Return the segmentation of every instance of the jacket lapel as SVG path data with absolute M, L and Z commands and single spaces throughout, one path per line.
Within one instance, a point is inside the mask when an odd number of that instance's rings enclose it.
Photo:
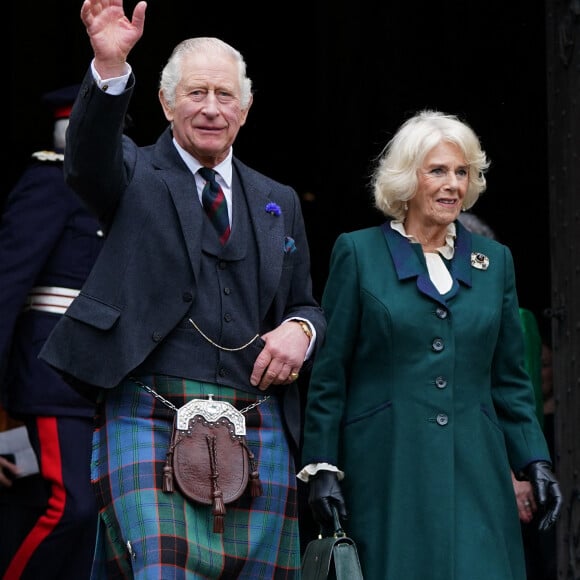
M 166 184 L 175 206 L 177 218 L 183 233 L 195 279 L 199 278 L 201 247 L 201 238 L 200 234 L 203 230 L 203 211 L 198 199 L 196 186 L 194 177 L 177 152 L 172 142 L 171 132 L 168 128 L 156 143 L 153 158 L 153 162 L 159 172 L 159 176 Z
M 250 217 L 258 249 L 260 275 L 260 311 L 263 316 L 262 307 L 270 304 L 277 291 L 282 273 L 285 223 L 284 211 L 278 217 L 267 212 L 265 208 L 272 200 L 270 196 L 271 192 L 265 180 L 256 179 L 253 173 L 242 164 L 234 158 L 234 168 L 238 172 L 246 198 Z M 280 247 L 280 252 L 273 252 L 272 248 Z

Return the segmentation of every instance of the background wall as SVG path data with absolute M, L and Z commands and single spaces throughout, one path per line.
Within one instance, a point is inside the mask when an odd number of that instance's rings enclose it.
M 188 0 L 149 0 L 144 36 L 129 58 L 138 79 L 131 110 L 134 126 L 129 132 L 141 145 L 154 141 L 166 124 L 156 97 L 159 73 L 175 43 L 189 36 L 216 35 L 233 44 L 245 55 L 255 91 L 254 106 L 234 148 L 237 156 L 254 167 L 295 187 L 302 197 L 310 239 L 315 289 L 319 295 L 325 280 L 330 249 L 338 233 L 381 222 L 371 205 L 367 183 L 372 161 L 402 121 L 419 108 L 430 107 L 458 114 L 474 127 L 493 163 L 488 174 L 488 189 L 474 209 L 514 251 L 521 303 L 539 314 L 550 303 L 550 287 L 546 137 L 546 87 L 544 3 L 493 0 L 483 3 L 465 3 L 455 0 L 420 5 L 412 2 L 350 3 L 294 2 L 276 6 L 276 13 L 260 12 L 250 4 L 195 3 Z M 3 173 L 2 194 L 6 195 L 33 150 L 44 147 L 50 136 L 50 120 L 38 105 L 41 93 L 82 80 L 92 53 L 79 15 L 81 0 L 46 0 L 32 3 L 10 2 L 7 6 L 10 37 L 9 64 L 9 161 Z M 130 14 L 136 2 L 125 2 L 125 10 Z

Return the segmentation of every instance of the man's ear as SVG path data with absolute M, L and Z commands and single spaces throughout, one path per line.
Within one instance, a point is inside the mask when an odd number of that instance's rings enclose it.
M 162 89 L 159 89 L 158 95 L 164 114 L 166 118 L 169 122 L 172 122 L 174 117 L 173 112 L 173 108 L 169 106 Z

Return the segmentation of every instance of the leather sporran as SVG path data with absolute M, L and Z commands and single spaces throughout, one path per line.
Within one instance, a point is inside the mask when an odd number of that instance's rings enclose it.
M 168 451 L 164 471 L 163 492 L 174 492 L 174 482 L 179 491 L 187 498 L 195 502 L 213 506 L 214 524 L 213 532 L 223 533 L 224 525 L 225 505 L 237 500 L 244 492 L 250 482 L 251 497 L 263 495 L 255 458 L 247 445 L 245 420 L 244 415 L 228 402 L 213 400 L 213 395 L 208 395 L 209 399 L 194 399 L 177 410 L 174 421 L 171 444 Z

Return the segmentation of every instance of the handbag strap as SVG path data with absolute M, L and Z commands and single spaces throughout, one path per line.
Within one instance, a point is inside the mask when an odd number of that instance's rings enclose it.
M 336 506 L 332 505 L 331 508 L 333 517 L 334 525 L 334 534 L 333 534 L 335 538 L 345 537 L 346 533 L 342 527 L 339 515 Z

